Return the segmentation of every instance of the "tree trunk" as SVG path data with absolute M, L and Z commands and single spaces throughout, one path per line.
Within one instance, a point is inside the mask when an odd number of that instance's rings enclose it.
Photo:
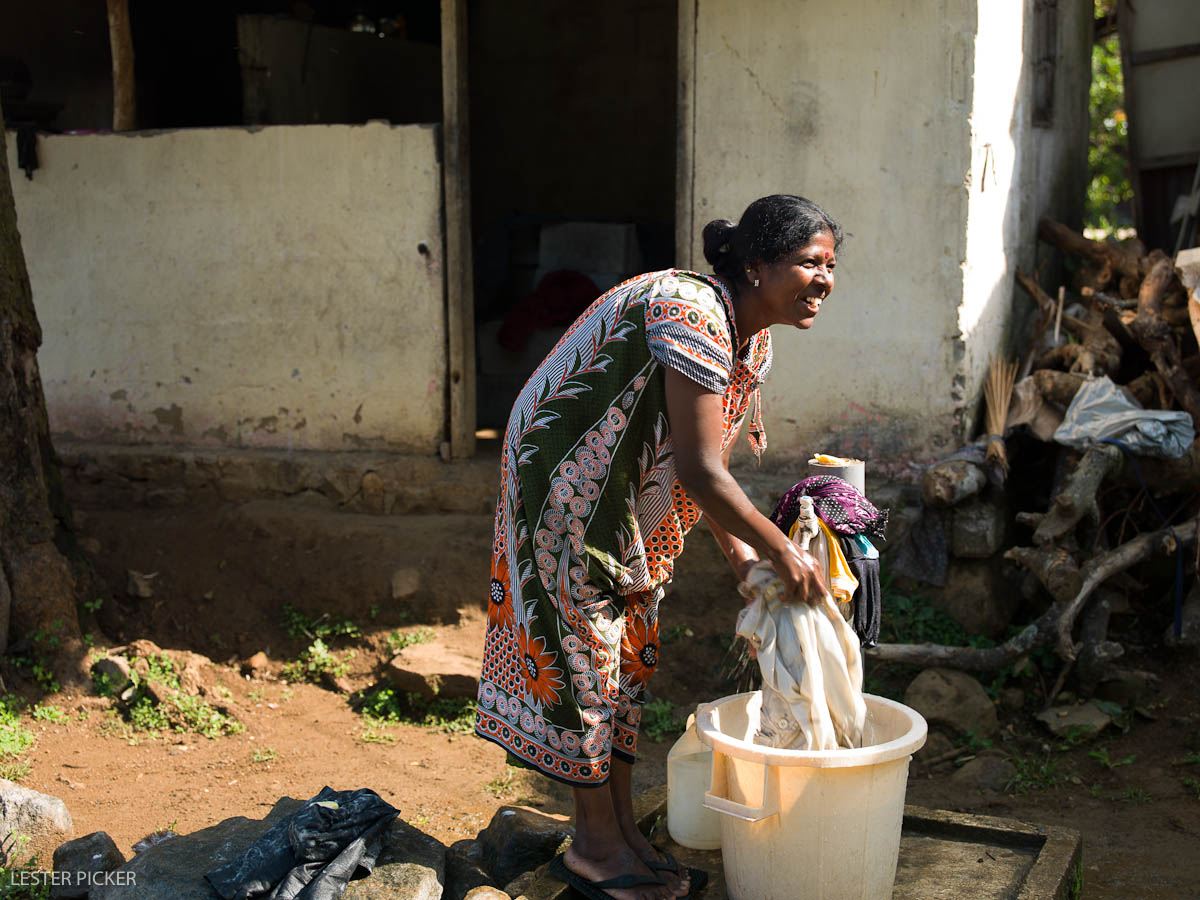
M 42 339 L 19 237 L 9 171 L 2 110 L 0 110 L 0 399 L 0 582 L 0 601 L 9 598 L 8 626 L 0 651 L 13 644 L 24 658 L 44 663 L 61 678 L 69 679 L 83 654 L 76 602 L 76 575 L 69 560 L 59 551 L 56 538 L 70 546 L 69 514 L 50 439 L 46 409 L 36 355 Z

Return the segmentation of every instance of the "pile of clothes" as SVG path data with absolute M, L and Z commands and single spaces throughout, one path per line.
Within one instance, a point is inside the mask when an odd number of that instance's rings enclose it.
M 878 641 L 880 622 L 879 557 L 866 535 L 884 538 L 888 513 L 875 508 L 855 487 L 835 476 L 815 476 L 796 485 L 782 497 L 771 519 L 800 547 L 816 556 L 826 575 L 826 592 L 811 603 L 783 603 L 784 587 L 769 561 L 758 562 L 738 589 L 750 604 L 739 614 L 736 632 L 754 648 L 762 683 L 762 702 L 753 742 L 778 749 L 825 750 L 859 747 L 871 742 L 862 692 L 863 671 L 860 645 L 874 644 Z M 853 630 L 841 609 L 853 601 Z
M 881 596 L 879 576 L 879 552 L 868 538 L 885 539 L 889 510 L 876 508 L 858 489 L 843 479 L 828 474 L 808 478 L 796 484 L 781 497 L 770 517 L 773 523 L 791 537 L 795 535 L 802 497 L 811 497 L 821 531 L 809 548 L 827 574 L 831 595 L 842 604 L 853 604 L 853 626 L 863 646 L 870 647 L 878 644 L 881 621 Z

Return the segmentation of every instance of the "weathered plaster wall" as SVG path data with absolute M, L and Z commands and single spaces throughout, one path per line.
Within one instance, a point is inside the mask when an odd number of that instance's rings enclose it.
M 193 447 L 259 447 L 334 450 L 371 448 L 435 454 L 444 432 L 446 368 L 437 130 L 431 127 L 371 125 L 192 130 L 128 135 L 44 136 L 38 141 L 42 166 L 31 180 L 14 178 L 18 222 L 44 338 L 39 358 L 53 432 L 66 437 L 122 443 L 168 443 Z
M 1031 149 L 1030 68 L 1026 53 L 1032 0 L 1017 3 L 979 3 L 974 53 L 975 65 L 970 118 L 971 140 L 971 167 L 967 175 L 968 198 L 966 228 L 967 252 L 963 264 L 962 298 L 958 312 L 958 338 L 955 349 L 960 356 L 953 389 L 955 403 L 961 410 L 963 435 L 972 435 L 983 410 L 978 400 L 992 354 L 1003 355 L 1007 327 L 1012 319 L 1013 279 L 1019 248 L 1032 244 L 1032 233 L 1024 217 L 1029 176 L 1036 171 Z
M 768 192 L 800 193 L 821 203 L 848 231 L 837 272 L 837 289 L 809 333 L 774 328 L 777 362 L 765 390 L 764 407 L 772 457 L 842 451 L 881 461 L 897 454 L 944 448 L 955 444 L 955 401 L 949 389 L 957 370 L 956 351 L 966 245 L 968 190 L 964 181 L 971 164 L 970 114 L 976 27 L 972 0 L 890 5 L 886 14 L 868 0 L 848 0 L 834 5 L 788 0 L 699 0 L 696 21 L 695 79 L 693 265 L 704 266 L 699 237 L 705 221 L 718 217 L 737 218 L 748 202 Z

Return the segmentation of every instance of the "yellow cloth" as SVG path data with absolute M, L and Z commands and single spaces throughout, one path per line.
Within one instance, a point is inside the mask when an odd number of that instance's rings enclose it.
M 825 567 L 826 580 L 829 591 L 835 599 L 842 603 L 849 603 L 860 584 L 848 564 L 837 537 L 819 516 L 817 520 L 826 546 L 826 554 L 814 553 Z M 789 538 L 793 539 L 799 523 L 798 519 L 789 533 Z

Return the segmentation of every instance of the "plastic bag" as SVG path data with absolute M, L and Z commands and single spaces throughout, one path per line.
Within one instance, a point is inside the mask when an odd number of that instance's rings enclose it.
M 1106 377 L 1102 376 L 1086 381 L 1074 396 L 1061 424 L 1054 432 L 1054 440 L 1061 444 L 1081 449 L 1098 440 L 1106 438 L 1116 439 L 1127 445 L 1134 454 L 1172 459 L 1179 458 L 1186 454 L 1196 435 L 1190 415 L 1184 411 L 1144 410 Z
M 861 746 L 866 718 L 866 706 L 862 694 L 863 671 L 858 638 L 827 592 L 819 604 L 781 602 L 782 585 L 770 562 L 762 561 L 753 566 L 740 590 L 755 600 L 738 615 L 737 632 L 755 647 L 762 678 L 763 703 L 755 743 L 781 749 L 828 750 Z

